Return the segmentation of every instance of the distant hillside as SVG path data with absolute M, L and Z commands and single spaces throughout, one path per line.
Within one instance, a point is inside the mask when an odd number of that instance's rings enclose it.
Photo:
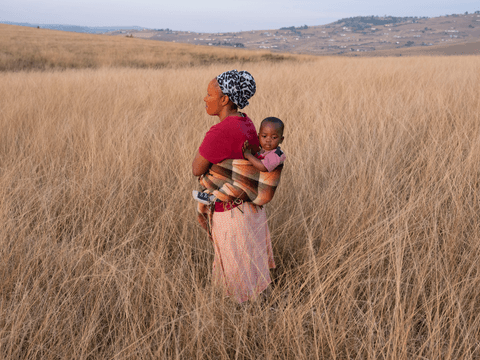
M 163 31 L 153 30 L 131 31 L 117 31 L 109 33 L 111 35 L 179 43 L 185 43 L 215 47 L 233 47 L 249 49 L 267 49 L 275 52 L 323 55 L 329 55 L 369 53 L 381 50 L 391 50 L 399 55 L 404 48 L 422 48 L 422 54 L 430 47 L 443 47 L 457 44 L 476 43 L 480 37 L 480 11 L 474 13 L 455 14 L 431 18 L 426 17 L 362 16 L 341 19 L 330 24 L 315 26 L 286 26 L 279 29 L 268 29 L 251 31 L 220 33 L 200 33 L 173 30 Z M 475 44 L 461 53 L 476 53 Z
M 288 53 L 322 55 L 329 55 L 370 53 L 378 51 L 388 51 L 393 54 L 401 54 L 405 48 L 418 48 L 423 54 L 429 48 L 443 47 L 469 43 L 477 44 L 480 37 L 480 10 L 473 13 L 454 14 L 431 18 L 427 17 L 363 16 L 344 18 L 329 24 L 314 26 L 286 26 L 279 29 L 268 29 L 251 31 L 216 33 L 199 33 L 191 31 L 183 31 L 166 28 L 158 29 L 147 29 L 136 26 L 110 27 L 86 27 L 70 25 L 48 25 L 23 23 L 18 25 L 74 32 L 96 34 L 103 33 L 119 37 L 127 37 L 132 41 L 143 40 L 157 40 L 161 42 L 181 43 L 199 45 L 210 47 L 237 48 L 253 50 L 266 50 L 279 53 Z M 461 53 L 476 53 L 476 45 L 469 45 L 469 48 Z
M 82 33 L 89 33 L 93 34 L 104 33 L 113 31 L 126 30 L 135 30 L 139 31 L 144 29 L 143 27 L 135 26 L 114 26 L 92 27 L 72 25 L 50 24 L 40 24 L 24 23 L 20 23 L 4 21 L 0 21 L 0 23 L 11 25 L 31 27 L 38 28 L 36 27 L 47 29 L 63 31 Z
M 445 45 L 441 45 L 426 47 L 425 46 L 409 47 L 400 48 L 357 53 L 351 52 L 346 52 L 342 55 L 347 56 L 378 57 L 393 56 L 391 57 L 402 56 L 438 56 L 473 55 L 480 55 L 480 41 L 476 41 L 474 42 L 460 43 Z

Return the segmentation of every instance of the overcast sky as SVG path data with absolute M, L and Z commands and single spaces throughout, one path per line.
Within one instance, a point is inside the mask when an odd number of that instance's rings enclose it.
M 166 28 L 199 32 L 218 32 L 275 29 L 285 26 L 320 25 L 332 22 L 341 18 L 364 15 L 423 16 L 433 17 L 447 14 L 480 11 L 480 0 L 474 0 L 348 0 L 243 0 L 239 1 L 221 0 L 142 0 L 0 0 L 0 21 L 23 22 L 46 24 L 61 24 L 89 26 L 131 26 L 135 25 L 150 28 Z

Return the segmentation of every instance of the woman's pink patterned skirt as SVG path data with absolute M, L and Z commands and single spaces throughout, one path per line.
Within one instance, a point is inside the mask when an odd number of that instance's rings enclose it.
M 212 220 L 212 236 L 214 241 L 215 253 L 212 276 L 214 284 L 223 286 L 227 295 L 231 296 L 240 303 L 254 298 L 268 287 L 271 281 L 269 269 L 275 267 L 270 236 L 266 216 L 265 209 L 249 203 L 244 203 L 238 207 L 226 212 L 214 212 Z

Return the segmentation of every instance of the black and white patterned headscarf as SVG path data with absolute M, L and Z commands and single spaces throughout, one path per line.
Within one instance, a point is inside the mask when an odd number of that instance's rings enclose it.
M 245 71 L 230 70 L 221 74 L 217 77 L 217 81 L 224 95 L 227 95 L 232 102 L 238 106 L 238 108 L 242 109 L 249 104 L 248 100 L 254 95 L 256 90 L 256 86 L 255 81 L 253 77 L 249 72 Z

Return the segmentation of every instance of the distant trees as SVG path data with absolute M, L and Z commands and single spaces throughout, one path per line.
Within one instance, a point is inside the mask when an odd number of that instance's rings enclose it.
M 242 43 L 238 43 L 220 42 L 216 42 L 212 43 L 212 46 L 228 46 L 240 48 L 245 48 L 245 45 Z
M 304 30 L 308 29 L 308 26 L 306 25 L 298 27 L 290 26 L 292 27 L 281 27 L 280 30 L 288 30 L 294 33 L 300 34 L 302 33 L 298 30 Z
M 417 18 L 419 17 L 401 17 L 387 16 L 383 17 L 373 16 L 356 16 L 358 17 L 344 18 L 339 20 L 333 23 L 336 24 L 340 24 L 344 23 L 344 25 L 351 28 L 355 31 L 361 31 L 372 26 L 401 23 L 402 22 L 410 21 L 414 23 L 418 22 L 419 19 L 424 19 L 428 17 Z

